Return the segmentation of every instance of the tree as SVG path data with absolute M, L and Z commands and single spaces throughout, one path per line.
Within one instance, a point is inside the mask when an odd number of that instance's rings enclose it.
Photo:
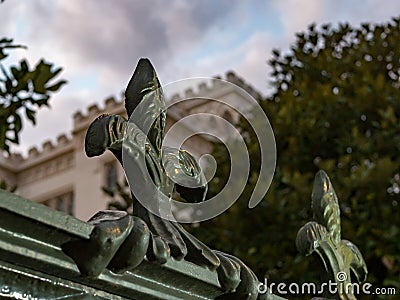
M 26 47 L 21 45 L 13 44 L 13 40 L 8 38 L 2 38 L 0 41 L 0 67 L 2 75 L 0 78 L 0 150 L 9 153 L 11 144 L 19 144 L 19 135 L 23 127 L 23 121 L 22 112 L 24 112 L 26 117 L 34 124 L 36 123 L 36 115 L 37 109 L 43 106 L 49 106 L 49 100 L 52 93 L 57 91 L 67 82 L 61 79 L 54 83 L 55 78 L 61 72 L 62 68 L 54 68 L 53 64 L 45 62 L 43 59 L 38 62 L 34 68 L 30 68 L 28 62 L 23 58 L 18 64 L 7 69 L 2 61 L 8 57 L 7 50 L 21 48 L 26 49 Z M 12 192 L 16 190 L 17 186 L 9 186 L 5 180 L 0 179 L 0 188 Z
M 244 260 L 260 277 L 267 276 L 270 282 L 313 282 L 320 278 L 321 270 L 318 258 L 305 258 L 299 255 L 295 247 L 295 239 L 298 229 L 312 218 L 310 207 L 310 198 L 314 175 L 320 169 L 324 169 L 330 177 L 340 200 L 343 237 L 351 240 L 361 249 L 369 269 L 368 281 L 375 286 L 394 286 L 400 289 L 400 187 L 400 82 L 400 18 L 380 25 L 362 24 L 358 29 L 346 24 L 317 26 L 312 23 L 306 32 L 298 33 L 290 51 L 284 52 L 275 49 L 269 63 L 272 68 L 272 83 L 275 90 L 272 96 L 260 102 L 272 125 L 276 136 L 278 158 L 276 172 L 272 185 L 261 205 L 251 210 L 246 206 L 258 173 L 259 151 L 257 140 L 247 122 L 243 119 L 239 126 L 246 135 L 252 164 L 250 180 L 241 198 L 228 212 L 192 230 L 194 234 L 215 248 L 230 252 Z M 216 180 L 211 181 L 210 191 L 215 194 L 220 190 L 228 175 L 229 167 L 217 168 Z M 225 166 L 229 164 L 223 145 L 216 145 L 214 153 L 219 165 Z
M 49 106 L 49 101 L 51 94 L 59 90 L 66 82 L 65 80 L 54 81 L 58 74 L 61 72 L 62 68 L 55 68 L 53 64 L 46 62 L 42 59 L 36 64 L 34 68 L 31 68 L 26 60 L 22 59 L 18 64 L 7 69 L 2 62 L 8 55 L 7 50 L 26 47 L 19 45 L 13 44 L 13 40 L 8 38 L 2 38 L 0 41 L 0 68 L 2 73 L 0 79 L 0 149 L 9 153 L 10 145 L 19 143 L 19 135 L 23 127 L 23 122 L 22 111 L 25 115 L 34 125 L 36 122 L 36 116 L 37 108 L 44 106 Z
M 259 278 L 268 277 L 268 282 L 281 283 L 325 281 L 329 278 L 320 279 L 326 272 L 317 257 L 302 257 L 295 248 L 296 235 L 301 226 L 312 219 L 310 200 L 314 176 L 319 169 L 324 169 L 330 177 L 340 201 L 343 238 L 349 239 L 359 247 L 369 268 L 368 282 L 375 287 L 393 286 L 400 290 L 400 207 L 400 118 L 399 82 L 400 70 L 400 19 L 395 19 L 382 25 L 362 24 L 358 29 L 346 24 L 317 26 L 313 24 L 304 32 L 298 33 L 290 51 L 284 52 L 273 50 L 273 57 L 269 62 L 272 68 L 272 83 L 275 90 L 271 97 L 259 101 L 269 118 L 275 133 L 278 157 L 276 172 L 271 186 L 264 200 L 255 209 L 248 209 L 247 204 L 258 175 L 260 157 L 258 142 L 247 120 L 242 120 L 238 125 L 246 140 L 251 161 L 251 172 L 248 183 L 241 197 L 228 211 L 214 219 L 189 228 L 194 235 L 213 248 L 227 252 L 239 257 L 255 271 Z M 210 197 L 220 191 L 229 175 L 230 165 L 225 147 L 216 143 L 213 154 L 218 163 L 217 172 L 209 187 Z M 365 295 L 359 295 L 358 299 L 368 299 Z M 130 204 L 122 197 L 123 205 Z
M 121 183 L 117 182 L 115 188 L 111 189 L 105 186 L 102 187 L 103 192 L 108 196 L 109 196 L 111 200 L 107 203 L 107 209 L 125 211 L 129 213 L 132 213 L 133 207 L 133 200 L 130 191 L 128 183 L 126 179 Z

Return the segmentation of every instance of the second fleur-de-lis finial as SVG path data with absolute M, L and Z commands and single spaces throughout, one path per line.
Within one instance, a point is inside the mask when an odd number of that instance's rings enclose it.
M 303 254 L 308 255 L 315 252 L 321 257 L 326 268 L 332 270 L 337 289 L 340 299 L 347 300 L 352 300 L 356 299 L 351 281 L 351 270 L 359 282 L 365 281 L 367 274 L 367 268 L 363 258 L 357 247 L 349 241 L 341 239 L 340 210 L 337 197 L 329 178 L 325 172 L 321 170 L 316 175 L 312 195 L 312 208 L 316 222 L 309 222 L 300 229 L 297 235 L 296 242 L 297 249 Z

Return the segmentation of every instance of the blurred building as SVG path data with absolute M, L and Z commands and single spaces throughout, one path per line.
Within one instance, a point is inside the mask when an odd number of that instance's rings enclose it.
M 40 150 L 35 147 L 30 148 L 26 158 L 16 152 L 9 155 L 0 155 L 0 178 L 6 181 L 10 185 L 18 185 L 17 193 L 26 198 L 72 215 L 85 221 L 98 211 L 106 208 L 109 199 L 102 190 L 103 186 L 110 188 L 115 187 L 116 182 L 121 182 L 123 178 L 123 170 L 110 151 L 96 158 L 88 158 L 84 151 L 84 139 L 88 127 L 97 116 L 104 113 L 126 115 L 123 100 L 116 101 L 113 97 L 105 100 L 101 109 L 95 104 L 88 107 L 86 113 L 76 112 L 73 116 L 73 128 L 69 134 L 62 134 L 58 136 L 56 142 L 47 141 L 43 143 Z M 222 99 L 240 104 L 243 111 L 248 111 L 253 104 L 232 85 L 220 84 L 220 81 L 213 81 L 212 86 L 202 82 L 199 86 L 187 89 L 183 95 L 173 95 L 165 101 L 170 104 L 181 98 L 192 99 L 169 107 L 167 113 L 167 130 L 175 123 L 183 117 L 197 113 L 206 112 L 234 123 L 239 120 L 239 113 L 230 107 L 217 102 L 210 99 Z M 202 126 L 219 126 L 211 116 L 207 119 L 202 121 L 202 125 L 189 122 L 174 131 L 174 136 L 179 140 L 179 135 L 192 136 L 182 146 L 197 158 L 206 153 L 211 153 L 211 136 L 195 134 L 200 131 Z M 259 98 L 259 94 L 232 72 L 228 72 L 224 79 L 242 88 L 255 98 Z M 218 128 L 220 136 L 224 135 L 224 128 Z M 197 98 L 200 94 L 201 99 Z

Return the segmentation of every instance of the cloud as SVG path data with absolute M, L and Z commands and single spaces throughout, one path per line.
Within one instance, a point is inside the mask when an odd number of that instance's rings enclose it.
M 228 1 L 221 1 L 215 6 L 212 1 L 195 2 L 191 4 L 186 1 L 137 1 L 119 0 L 118 5 L 113 1 L 78 1 L 55 1 L 51 4 L 47 1 L 36 1 L 31 5 L 33 16 L 30 20 L 28 39 L 33 41 L 42 39 L 41 54 L 50 48 L 53 52 L 58 51 L 65 61 L 83 69 L 94 66 L 101 68 L 101 72 L 108 73 L 117 77 L 122 73 L 131 73 L 135 63 L 141 56 L 151 57 L 155 64 L 161 67 L 167 64 L 171 57 L 178 55 L 180 51 L 191 48 L 201 41 L 208 28 L 212 27 L 213 23 L 219 20 L 221 9 L 230 10 L 232 6 L 228 5 Z
M 272 0 L 272 6 L 276 11 L 279 16 L 284 29 L 281 40 L 277 40 L 278 47 L 289 49 L 288 45 L 294 41 L 295 32 L 305 31 L 311 23 L 321 24 L 328 23 L 336 24 L 348 22 L 354 26 L 359 26 L 360 23 L 365 22 L 381 23 L 389 21 L 391 17 L 398 16 L 400 9 L 400 2 L 395 0 L 389 0 L 384 2 L 377 0 L 356 1 L 338 0 L 334 1 L 324 0 L 309 0 L 305 1 L 297 0 L 286 0 L 286 1 Z
M 219 75 L 224 77 L 225 73 L 231 70 L 244 79 L 248 83 L 252 85 L 264 93 L 267 91 L 268 72 L 267 61 L 269 54 L 274 46 L 272 35 L 265 31 L 259 31 L 261 32 L 256 32 L 246 38 L 243 43 L 232 48 L 227 52 L 218 53 L 218 55 L 210 55 L 193 63 L 193 69 L 197 71 L 191 73 L 192 76 L 212 76 Z
M 269 89 L 269 83 L 268 81 L 270 69 L 268 65 L 267 66 L 267 61 L 274 46 L 273 39 L 269 33 L 265 32 L 257 32 L 249 38 L 247 42 L 243 45 L 240 50 L 243 54 L 243 59 L 235 68 L 236 72 L 241 76 L 249 83 L 258 88 L 262 87 L 261 92 L 266 93 Z
M 7 3 L 6 10 L 0 12 L 0 17 L 6 23 L 7 35 L 16 37 L 18 41 L 29 45 L 29 50 L 19 54 L 18 57 L 26 56 L 32 64 L 42 57 L 64 67 L 63 77 L 69 79 L 69 84 L 51 101 L 53 109 L 49 111 L 44 110 L 38 114 L 38 127 L 26 126 L 23 137 L 23 145 L 38 141 L 32 135 L 50 135 L 57 128 L 62 131 L 67 131 L 70 117 L 74 111 L 93 102 L 101 101 L 111 94 L 119 94 L 126 84 L 136 63 L 140 57 L 149 56 L 158 70 L 170 69 L 171 61 L 200 44 L 208 29 L 221 20 L 221 10 L 226 15 L 234 6 L 227 1 L 219 1 L 216 5 L 212 0 L 192 3 L 176 0 L 167 2 L 159 0 L 149 1 L 118 1 L 118 6 L 112 1 L 51 1 L 38 0 L 21 4 Z M 82 89 L 86 91 L 92 88 L 92 95 L 82 102 L 82 97 L 88 93 L 81 93 Z M 15 22 L 24 30 L 19 31 L 13 30 Z
M 66 71 L 65 75 L 71 77 L 70 84 L 74 85 L 75 79 L 86 82 L 95 80 L 86 76 L 96 76 L 98 81 L 97 94 L 115 92 L 123 89 L 140 57 L 149 57 L 158 70 L 163 70 L 171 67 L 171 62 L 179 62 L 179 57 L 201 47 L 202 40 L 210 28 L 228 14 L 235 7 L 227 1 L 219 1 L 216 5 L 213 1 L 191 2 L 177 0 L 165 2 L 160 0 L 146 1 L 134 1 L 120 0 L 116 6 L 114 1 L 54 1 L 50 6 L 48 1 L 40 0 L 30 4 L 33 16 L 27 19 L 29 23 L 26 38 L 29 43 L 36 44 L 30 56 L 36 59 L 43 55 L 65 67 Z
M 43 141 L 42 136 L 54 136 L 71 129 L 72 115 L 77 109 L 84 110 L 90 104 L 101 101 L 112 94 L 118 97 L 128 81 L 138 59 L 145 56 L 151 59 L 163 83 L 193 76 L 208 76 L 221 75 L 231 69 L 248 82 L 265 93 L 269 73 L 267 64 L 272 48 L 287 50 L 295 39 L 295 32 L 304 31 L 311 22 L 319 23 L 345 21 L 355 24 L 365 21 L 388 21 L 394 12 L 400 11 L 400 2 L 395 0 L 381 1 L 375 0 L 355 1 L 301 0 L 241 1 L 224 0 L 218 1 L 208 0 L 196 1 L 174 0 L 169 1 L 159 0 L 144 1 L 136 0 L 102 1 L 58 0 L 10 1 L 0 4 L 3 35 L 15 38 L 15 42 L 30 46 L 27 51 L 17 51 L 17 57 L 26 56 L 32 65 L 42 57 L 64 68 L 62 76 L 70 81 L 51 101 L 53 110 L 39 112 L 38 127 L 24 129 L 22 148 Z
M 293 33 L 304 30 L 310 24 L 314 22 L 321 22 L 325 20 L 328 13 L 328 0 L 309 0 L 305 1 L 299 0 L 288 0 L 284 1 L 274 0 L 273 5 L 277 11 L 281 18 L 285 33 L 284 36 L 293 36 Z

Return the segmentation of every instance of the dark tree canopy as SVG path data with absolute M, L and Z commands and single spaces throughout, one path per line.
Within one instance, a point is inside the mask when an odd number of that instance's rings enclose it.
M 301 257 L 295 248 L 296 233 L 301 226 L 312 219 L 310 207 L 310 197 L 315 173 L 320 169 L 324 169 L 330 177 L 340 200 L 343 238 L 352 240 L 361 250 L 369 268 L 368 282 L 376 286 L 395 286 L 400 289 L 400 130 L 400 19 L 394 19 L 382 25 L 362 24 L 358 29 L 346 24 L 317 26 L 313 24 L 304 32 L 298 34 L 289 52 L 275 50 L 269 63 L 272 68 L 272 83 L 275 90 L 272 96 L 259 102 L 269 118 L 275 133 L 278 157 L 276 173 L 271 187 L 261 205 L 251 210 L 247 208 L 247 202 L 258 173 L 259 149 L 256 139 L 245 120 L 238 125 L 246 135 L 252 163 L 252 174 L 242 198 L 226 213 L 194 229 L 194 233 L 215 248 L 230 252 L 246 261 L 260 277 L 267 276 L 270 282 L 295 282 L 320 280 L 322 270 L 318 257 Z M 229 163 L 223 146 L 216 145 L 214 154 L 219 164 L 216 176 L 210 187 L 211 192 L 217 193 L 229 172 Z

